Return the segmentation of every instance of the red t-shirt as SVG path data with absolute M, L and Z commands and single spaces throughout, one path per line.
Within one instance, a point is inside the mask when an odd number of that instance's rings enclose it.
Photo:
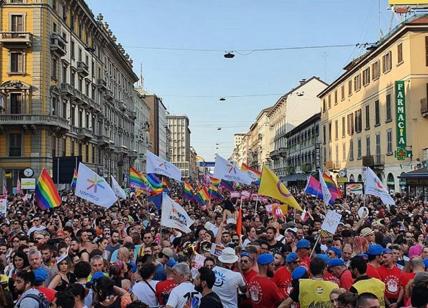
M 250 269 L 250 270 L 246 272 L 242 272 L 242 274 L 246 283 L 247 284 L 248 284 L 252 281 L 255 276 L 257 276 L 257 272 L 252 269 Z
M 340 283 L 340 282 L 338 278 L 331 273 L 329 272 L 325 272 L 323 275 L 323 280 L 333 282 L 337 284 L 338 286 Z
M 157 283 L 156 288 L 156 296 L 159 302 L 159 304 L 164 305 L 166 304 L 168 298 L 171 291 L 176 285 L 175 281 L 172 279 L 166 279 L 168 280 L 161 281 Z
M 339 280 L 339 286 L 349 291 L 353 284 L 353 279 L 352 274 L 349 270 L 345 270 L 341 275 Z
M 382 280 L 378 270 L 379 270 L 379 268 L 375 268 L 373 265 L 369 264 L 367 264 L 367 269 L 366 274 L 371 278 L 376 278 L 380 280 Z
M 249 284 L 248 289 L 253 307 L 262 308 L 276 308 L 283 299 L 284 298 L 279 289 L 276 285 L 270 278 L 262 276 L 257 275 Z
M 417 273 L 401 272 L 400 281 L 401 286 L 404 288 L 405 288 L 410 280 L 414 279 L 414 278 L 416 274 Z
M 379 273 L 381 277 L 381 279 L 385 284 L 385 297 L 390 300 L 397 300 L 400 292 L 401 285 L 400 282 L 401 270 L 397 267 L 395 266 L 391 268 L 387 268 L 383 266 L 381 266 L 378 270 Z
M 311 259 L 309 256 L 305 256 L 307 257 L 299 258 L 300 260 L 299 265 L 304 266 L 308 271 L 309 272 L 310 265 Z
M 51 303 L 55 300 L 56 292 L 54 289 L 50 289 L 45 287 L 36 287 L 36 289 L 40 291 L 45 297 L 48 301 L 50 303 Z
M 277 270 L 274 275 L 273 280 L 274 282 L 280 290 L 284 297 L 288 298 L 290 291 L 291 293 L 291 283 L 292 279 L 291 274 L 287 267 L 283 266 Z

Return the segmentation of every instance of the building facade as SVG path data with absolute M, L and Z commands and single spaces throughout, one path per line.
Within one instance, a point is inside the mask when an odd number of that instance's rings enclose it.
M 141 88 L 136 89 L 142 94 L 145 101 L 148 106 L 150 112 L 149 121 L 149 127 L 150 151 L 162 158 L 162 159 L 169 160 L 167 148 L 168 144 L 167 140 L 169 132 L 168 131 L 168 123 L 166 118 L 167 114 L 167 108 L 162 104 L 162 99 L 155 94 L 151 94 L 147 92 Z
M 248 135 L 249 135 L 248 142 L 248 165 L 252 168 L 256 170 L 260 170 L 264 164 L 269 164 L 269 157 L 271 151 L 270 144 L 271 146 L 271 141 L 269 123 L 269 119 L 268 115 L 271 109 L 271 107 L 262 110 L 257 117 L 255 122 L 251 126 Z
M 316 171 L 320 168 L 320 144 L 319 135 L 320 113 L 317 113 L 285 134 L 285 139 L 287 140 L 286 151 L 286 176 L 283 178 L 287 185 L 304 187 L 306 183 L 308 175 Z
M 345 177 L 349 181 L 362 181 L 362 166 L 370 166 L 391 191 L 399 191 L 400 185 L 398 177 L 403 173 L 423 166 L 428 159 L 428 139 L 420 135 L 428 131 L 428 107 L 427 103 L 428 83 L 428 17 L 416 17 L 403 23 L 363 55 L 346 66 L 343 74 L 319 95 L 322 105 L 320 128 L 321 132 L 323 165 L 337 175 Z
M 234 136 L 234 146 L 232 154 L 230 159 L 236 162 L 239 166 L 243 163 L 247 164 L 247 161 L 246 156 L 244 159 L 244 147 L 246 148 L 246 139 L 247 134 L 245 133 L 235 133 Z
M 187 178 L 191 177 L 191 172 L 193 171 L 191 167 L 191 156 L 190 137 L 189 120 L 187 116 L 167 115 L 168 126 L 171 133 L 171 137 L 170 152 L 171 162 L 178 167 L 181 171 L 182 177 Z
M 150 146 L 149 121 L 150 110 L 144 99 L 143 95 L 138 92 L 139 91 L 134 91 L 134 102 L 136 114 L 136 117 L 134 125 L 134 133 L 135 137 L 134 142 L 134 148 L 137 153 L 137 157 L 134 163 L 134 167 L 141 171 L 145 171 L 145 166 L 146 160 L 145 155 Z
M 307 119 L 319 112 L 320 108 L 320 100 L 317 96 L 320 92 L 326 88 L 327 84 L 318 77 L 314 76 L 310 78 L 301 80 L 297 86 L 281 97 L 273 107 L 269 117 L 272 118 L 271 123 L 272 132 L 271 143 L 273 143 L 272 150 L 270 157 L 272 161 L 272 165 L 275 172 L 283 181 L 287 175 L 287 141 L 286 134 L 291 130 L 302 123 Z
M 78 156 L 82 161 L 103 176 L 114 175 L 121 184 L 125 179 L 129 167 L 136 155 L 131 146 L 134 142 L 134 121 L 136 117 L 133 104 L 133 85 L 138 79 L 132 68 L 132 61 L 129 56 L 118 42 L 101 15 L 95 18 L 89 8 L 83 0 L 54 1 L 46 0 L 28 0 L 22 1 L 9 0 L 2 1 L 0 13 L 1 23 L 0 41 L 1 45 L 0 88 L 2 107 L 0 118 L 0 168 L 5 170 L 8 189 L 12 187 L 25 168 L 32 168 L 36 177 L 44 167 L 51 172 L 55 157 Z

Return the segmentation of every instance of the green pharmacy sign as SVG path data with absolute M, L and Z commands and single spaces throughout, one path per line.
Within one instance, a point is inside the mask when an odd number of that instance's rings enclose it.
M 396 80 L 395 83 L 396 105 L 396 126 L 397 148 L 397 153 L 404 153 L 406 150 L 406 120 L 405 97 L 405 86 L 403 80 Z M 397 155 L 397 159 L 404 160 L 406 156 L 404 155 Z

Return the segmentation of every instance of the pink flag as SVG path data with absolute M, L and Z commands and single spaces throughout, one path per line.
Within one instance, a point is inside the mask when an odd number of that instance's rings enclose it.
M 241 194 L 241 198 L 244 200 L 248 200 L 250 198 L 251 194 L 250 192 L 246 191 L 242 191 Z
M 234 191 L 235 192 L 231 192 L 230 197 L 233 198 L 240 198 L 241 195 L 240 192 Z

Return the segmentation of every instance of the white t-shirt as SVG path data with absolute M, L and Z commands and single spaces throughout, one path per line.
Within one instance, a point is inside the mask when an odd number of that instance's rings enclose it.
M 156 290 L 156 286 L 158 282 L 159 281 L 150 280 L 146 282 L 142 281 L 141 281 L 135 284 L 132 289 L 132 292 L 137 298 L 139 300 L 150 307 L 158 307 L 159 305 L 158 301 L 156 297 L 156 293 L 152 291 Z M 153 290 L 147 285 L 149 284 L 153 289 Z
M 187 303 L 186 307 L 193 308 L 198 308 L 200 303 L 201 298 L 201 294 L 195 290 L 194 286 L 191 282 L 187 281 L 183 282 L 171 290 L 171 292 L 169 296 L 168 301 L 166 305 L 175 308 L 183 308 Z
M 234 308 L 238 307 L 238 299 L 237 295 L 239 286 L 240 287 L 246 286 L 241 273 L 230 270 L 216 265 L 213 269 L 216 279 L 213 290 L 220 298 L 224 307 L 225 308 Z

